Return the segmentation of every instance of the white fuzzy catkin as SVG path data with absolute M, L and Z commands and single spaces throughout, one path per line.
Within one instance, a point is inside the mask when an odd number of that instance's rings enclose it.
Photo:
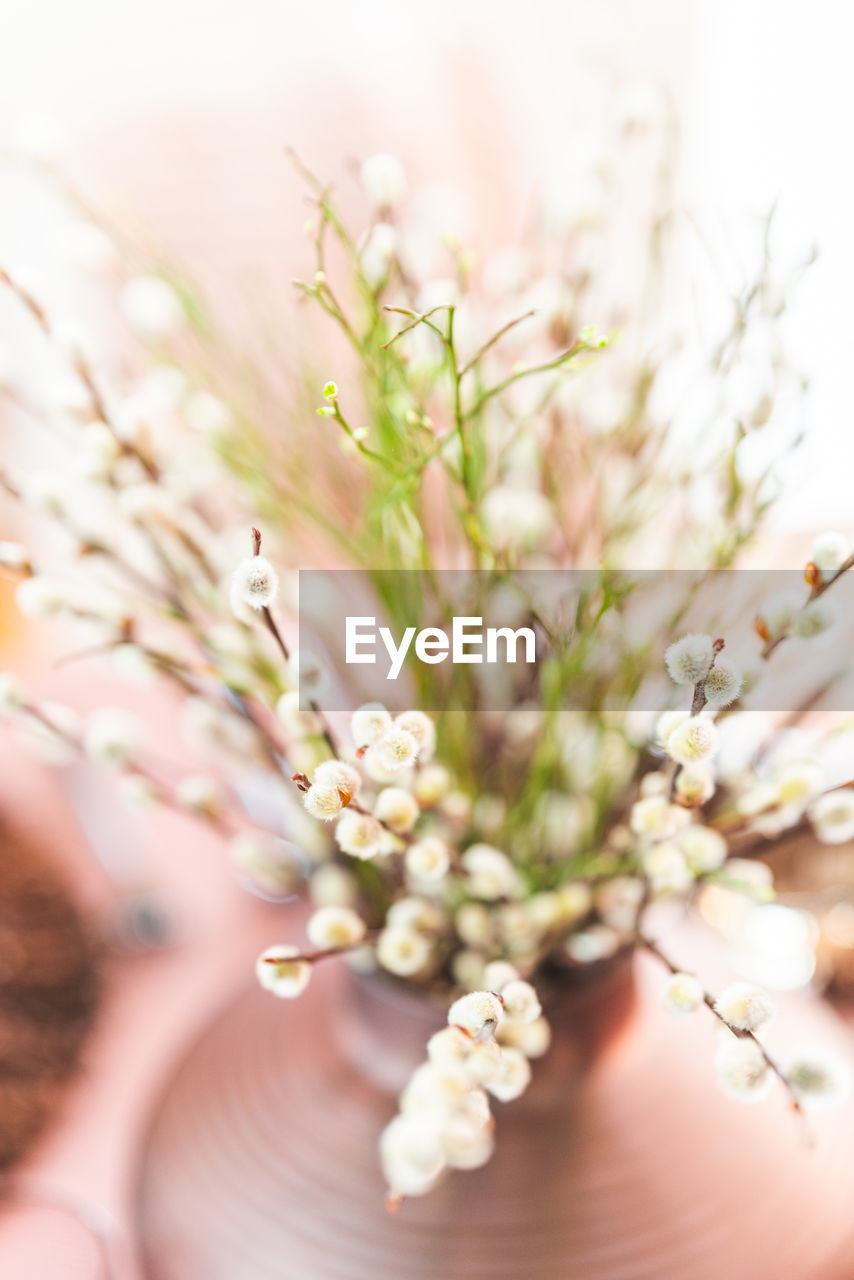
M 158 788 L 149 778 L 137 773 L 125 773 L 119 777 L 117 784 L 119 792 L 125 802 L 135 807 L 148 807 L 160 802 L 162 797 Z
M 443 765 L 433 763 L 419 770 L 414 780 L 413 787 L 413 792 L 421 808 L 430 808 L 440 803 L 450 790 L 452 778 L 449 772 Z
M 708 827 L 693 823 L 680 830 L 676 837 L 676 842 L 691 870 L 698 874 L 708 873 L 720 868 L 726 860 L 727 846 L 725 839 L 720 833 Z
M 313 711 L 301 709 L 299 692 L 295 689 L 287 691 L 281 695 L 276 704 L 275 712 L 278 719 L 290 736 L 306 736 L 320 733 L 320 723 L 317 716 Z
M 683 804 L 691 807 L 701 805 L 711 798 L 715 791 L 715 781 L 712 771 L 706 764 L 680 767 L 675 780 L 674 797 Z
M 490 990 L 500 994 L 504 986 L 519 979 L 520 975 L 516 967 L 506 961 L 500 960 L 491 962 L 484 967 L 484 984 Z
M 516 487 L 508 485 L 497 485 L 487 491 L 481 505 L 481 515 L 490 539 L 498 550 L 534 548 L 542 543 L 554 528 L 554 511 L 547 497 L 537 489 Z
M 143 337 L 156 340 L 173 338 L 181 332 L 187 321 L 187 314 L 177 291 L 165 280 L 157 276 L 141 276 L 130 280 L 123 290 L 121 301 L 125 316 L 134 330 Z
M 528 1058 L 519 1050 L 509 1046 L 502 1049 L 500 1069 L 497 1074 L 485 1084 L 491 1094 L 503 1102 L 514 1100 L 524 1092 L 531 1080 L 532 1072 Z
M 496 1078 L 500 1071 L 502 1055 L 502 1048 L 495 1039 L 472 1041 L 468 1056 L 465 1061 L 465 1067 L 471 1081 L 476 1085 L 485 1085 L 492 1079 Z
M 660 747 L 665 747 L 668 739 L 673 731 L 689 716 L 689 711 L 682 709 L 671 709 L 663 713 L 656 722 L 653 735 L 656 742 Z
M 456 985 L 462 990 L 471 991 L 480 989 L 485 986 L 484 973 L 484 957 L 479 951 L 469 948 L 464 948 L 455 952 L 451 961 L 451 974 Z
M 382 849 L 384 831 L 382 826 L 373 816 L 355 811 L 347 810 L 341 817 L 336 826 L 335 833 L 336 841 L 343 852 L 360 859 L 365 860 L 375 857 Z
M 556 892 L 559 906 L 561 921 L 567 924 L 575 924 L 588 915 L 592 908 L 592 902 L 593 896 L 591 887 L 584 882 L 576 881 L 570 881 L 558 887 Z
M 704 681 L 704 694 L 709 705 L 716 708 L 722 708 L 731 705 L 740 694 L 743 683 L 743 677 L 739 668 L 728 658 L 718 657 Z
M 458 1111 L 449 1118 L 442 1130 L 442 1147 L 449 1167 L 462 1170 L 472 1170 L 480 1167 L 488 1161 L 493 1152 L 495 1144 L 494 1133 L 490 1125 L 473 1116 Z
M 236 757 L 242 760 L 253 760 L 259 756 L 259 740 L 255 727 L 232 711 L 214 704 L 201 696 L 190 696 L 183 703 L 181 728 L 183 737 L 192 751 L 201 755 Z
M 528 1023 L 503 1023 L 498 1034 L 501 1043 L 519 1050 L 529 1058 L 539 1058 L 547 1052 L 551 1043 L 551 1029 L 546 1017 L 540 1017 Z
M 440 1131 L 431 1122 L 431 1116 L 415 1113 L 397 1115 L 383 1131 L 380 1140 L 380 1154 L 382 1167 L 391 1198 L 422 1195 L 431 1190 L 446 1166 Z
M 565 945 L 565 950 L 568 957 L 576 963 L 585 964 L 592 964 L 609 958 L 616 953 L 620 945 L 620 936 L 614 929 L 602 924 L 592 926 L 570 936 Z
M 419 1066 L 411 1077 L 400 1098 L 401 1111 L 409 1112 L 425 1109 L 447 1113 L 458 1106 L 471 1090 L 471 1081 L 464 1065 L 450 1062 L 439 1064 L 429 1061 Z
M 462 996 L 452 1004 L 448 1014 L 448 1024 L 462 1027 L 473 1036 L 477 1036 L 487 1027 L 494 1029 L 500 1025 L 503 1017 L 503 1008 L 500 999 L 493 992 L 479 991 Z
M 514 896 L 518 890 L 518 875 L 511 862 L 503 852 L 482 842 L 469 847 L 462 856 L 461 862 L 466 875 L 469 890 L 474 897 L 491 901 L 504 897 Z
M 704 634 L 693 633 L 686 635 L 669 646 L 665 653 L 665 666 L 673 682 L 680 685 L 696 684 L 708 674 L 714 654 L 712 637 Z
M 563 915 L 563 908 L 559 894 L 555 891 L 544 891 L 532 895 L 525 903 L 525 909 L 534 927 L 541 933 L 546 933 L 556 926 L 561 920 Z
M 323 821 L 333 820 L 341 811 L 344 807 L 344 800 L 341 793 L 337 787 L 312 785 L 308 790 L 303 793 L 303 803 L 306 811 L 315 817 Z
M 777 803 L 784 805 L 794 804 L 802 807 L 821 793 L 824 783 L 824 773 L 821 767 L 815 760 L 807 759 L 789 761 L 776 771 L 773 777 L 773 783 L 777 792 Z
M 288 945 L 279 945 L 267 948 L 259 957 L 256 963 L 256 975 L 261 986 L 281 998 L 295 998 L 304 991 L 310 981 L 312 965 L 306 961 L 294 958 L 299 955 L 298 948 Z
M 210 818 L 215 818 L 222 812 L 224 805 L 223 793 L 217 782 L 209 776 L 200 774 L 191 774 L 181 779 L 176 786 L 175 793 L 176 800 L 183 808 Z
M 836 1054 L 820 1047 L 805 1047 L 797 1052 L 786 1065 L 786 1076 L 802 1104 L 811 1110 L 817 1110 L 843 1100 L 849 1095 L 851 1087 L 851 1067 Z
M 414 842 L 408 847 L 405 857 L 405 866 L 409 875 L 419 880 L 439 881 L 444 877 L 450 867 L 450 853 L 447 845 L 440 837 L 428 836 Z
M 387 827 L 397 834 L 407 833 L 413 827 L 419 815 L 419 807 L 412 793 L 398 787 L 386 787 L 379 794 L 374 806 L 374 816 Z
M 75 458 L 75 466 L 78 472 L 84 479 L 95 482 L 108 480 L 114 465 L 121 455 L 121 444 L 112 430 L 104 423 L 95 421 L 81 428 L 78 437 L 78 451 Z
M 727 1039 L 720 1045 L 716 1057 L 716 1073 L 719 1084 L 727 1094 L 744 1101 L 758 1101 L 765 1093 L 770 1082 L 769 1068 L 758 1045 L 750 1039 Z
M 285 845 L 272 834 L 258 830 L 247 830 L 238 833 L 229 841 L 228 850 L 230 859 L 237 872 L 244 877 L 253 890 L 268 898 L 279 899 L 291 896 L 300 888 L 302 880 L 298 866 L 289 856 Z
M 809 807 L 808 815 L 819 841 L 828 844 L 842 844 L 854 839 L 854 790 L 846 788 L 828 792 L 816 799 Z
M 664 795 L 651 795 L 635 802 L 631 809 L 629 820 L 631 831 L 639 837 L 652 839 L 663 839 L 674 834 L 679 819 L 675 809 Z
M 442 928 L 445 918 L 442 908 L 435 902 L 423 897 L 413 895 L 399 899 L 389 907 L 386 917 L 386 925 L 397 927 L 426 931 L 434 931 Z
M 812 545 L 810 560 L 821 573 L 823 578 L 831 577 L 839 571 L 851 554 L 851 547 L 847 538 L 835 531 L 826 531 L 816 537 Z
M 440 1066 L 449 1063 L 462 1063 L 468 1057 L 474 1042 L 469 1034 L 457 1026 L 446 1026 L 432 1036 L 428 1042 L 427 1051 L 429 1060 Z
M 380 703 L 368 703 L 358 708 L 353 714 L 351 720 L 351 732 L 356 745 L 361 748 L 372 746 L 380 740 L 391 729 L 392 719 L 390 714 Z
M 639 913 L 645 894 L 644 882 L 639 878 L 626 875 L 619 875 L 603 882 L 595 892 L 594 899 L 596 910 L 603 923 L 620 932 L 631 932 L 635 929 Z
M 12 712 L 20 708 L 26 700 L 23 688 L 15 676 L 5 672 L 0 672 L 0 714 Z
M 695 716 L 691 716 L 680 724 L 669 737 L 666 746 L 667 754 L 680 764 L 689 765 L 706 760 L 713 756 L 718 746 L 718 731 L 712 720 L 703 714 Z
M 394 208 L 405 196 L 407 189 L 407 182 L 405 172 L 399 159 L 393 155 L 382 153 L 371 156 L 363 163 L 360 174 L 362 187 L 372 206 L 381 212 Z
M 133 714 L 121 708 L 101 708 L 91 714 L 85 728 L 83 742 L 86 753 L 92 760 L 114 767 L 127 767 L 139 753 L 142 737 L 141 724 Z
M 441 810 L 442 816 L 456 827 L 463 828 L 467 826 L 471 820 L 473 805 L 470 797 L 463 790 L 452 790 L 446 795 L 441 803 Z
M 509 1022 L 524 1023 L 533 1021 L 541 1015 L 542 1008 L 534 988 L 527 982 L 521 979 L 514 979 L 503 986 L 500 993 L 503 1001 L 505 1019 Z
M 316 947 L 330 950 L 353 946 L 362 941 L 366 932 L 366 924 L 352 908 L 329 906 L 317 909 L 309 919 L 306 928 L 309 939 Z
M 461 940 L 469 946 L 476 947 L 487 946 L 494 932 L 494 926 L 493 915 L 483 903 L 469 902 L 461 905 L 455 914 L 455 929 Z
M 386 278 L 397 249 L 398 237 L 396 228 L 385 222 L 378 222 L 371 228 L 360 249 L 360 261 L 362 272 L 371 287 L 375 288 Z
M 409 731 L 393 726 L 370 750 L 369 756 L 376 759 L 383 770 L 392 773 L 414 764 L 418 755 L 418 741 Z
M 38 575 L 22 580 L 16 588 L 15 597 L 19 609 L 26 616 L 36 618 L 55 616 L 70 608 L 73 603 L 73 598 L 66 583 L 58 579 Z
M 694 878 L 686 863 L 685 858 L 676 844 L 670 841 L 666 841 L 656 844 L 642 853 L 643 868 L 649 881 L 654 896 L 679 895 L 684 894 L 691 888 Z
M 205 390 L 198 390 L 189 395 L 183 407 L 183 415 L 188 427 L 199 434 L 214 437 L 226 434 L 233 424 L 233 417 L 230 409 L 220 398 Z
M 113 666 L 119 678 L 128 683 L 143 687 L 154 683 L 158 674 L 158 665 L 149 653 L 139 645 L 131 643 L 120 643 L 113 648 L 111 657 Z
M 383 929 L 379 936 L 376 953 L 380 965 L 388 971 L 398 976 L 405 977 L 414 976 L 426 967 L 432 956 L 432 949 L 429 939 L 414 930 L 397 927 Z
M 418 759 L 420 763 L 429 762 L 435 750 L 436 732 L 434 724 L 430 717 L 420 710 L 409 710 L 398 715 L 393 722 L 395 728 L 412 734 L 418 745 Z
M 774 1011 L 773 1002 L 765 992 L 749 983 L 740 982 L 731 985 L 722 992 L 715 1002 L 715 1011 L 731 1026 L 741 1031 L 756 1032 L 772 1018 Z
M 695 1012 L 704 1004 L 704 992 L 701 984 L 694 975 L 680 972 L 672 975 L 668 980 L 663 991 L 663 1000 L 666 1008 L 671 1012 L 677 1015 L 685 1015 Z
M 356 797 L 361 789 L 362 781 L 361 775 L 355 767 L 344 762 L 334 759 L 330 759 L 316 766 L 313 775 L 313 784 L 325 788 L 333 788 L 343 792 L 348 802 Z
M 259 555 L 250 557 L 242 561 L 233 572 L 232 585 L 234 596 L 240 603 L 257 611 L 270 606 L 275 600 L 278 589 L 278 576 L 271 562 L 265 557 Z
M 332 862 L 326 862 L 317 867 L 312 874 L 309 886 L 311 900 L 315 906 L 352 906 L 356 903 L 358 895 L 357 885 L 347 869 Z
M 21 544 L 8 541 L 0 541 L 0 566 L 16 571 L 25 571 L 29 565 L 29 555 L 26 548 Z

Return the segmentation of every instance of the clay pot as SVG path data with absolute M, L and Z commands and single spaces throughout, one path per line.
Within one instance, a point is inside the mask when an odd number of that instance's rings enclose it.
M 357 980 L 335 965 L 322 966 L 302 1000 L 284 1005 L 253 988 L 196 1043 L 168 1090 L 151 1129 L 139 1187 L 139 1224 L 147 1280 L 511 1280 L 823 1280 L 849 1276 L 854 1234 L 850 1213 L 854 1183 L 850 1152 L 854 1120 L 851 1107 L 818 1124 L 814 1145 L 807 1145 L 781 1090 L 761 1105 L 745 1106 L 719 1095 L 713 1081 L 714 1028 L 703 1017 L 688 1031 L 660 1011 L 660 975 L 637 963 L 619 966 L 596 985 L 566 991 L 551 1004 L 555 1041 L 523 1099 L 496 1107 L 499 1146 L 490 1164 L 473 1173 L 452 1173 L 430 1196 L 406 1202 L 396 1217 L 385 1212 L 376 1148 L 378 1133 L 395 1111 L 395 1092 L 424 1054 L 425 1039 L 442 1021 L 442 1009 L 390 982 Z M 809 1033 L 831 1015 L 816 1007 Z
M 19 1162 L 54 1115 L 69 1082 L 78 1067 L 83 1046 L 95 1016 L 99 992 L 99 946 L 60 871 L 30 834 L 4 819 L 0 823 L 0 1173 L 5 1173 Z

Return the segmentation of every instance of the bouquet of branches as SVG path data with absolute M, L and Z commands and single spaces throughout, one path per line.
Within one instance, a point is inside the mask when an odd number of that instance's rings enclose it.
M 762 1040 L 774 1006 L 767 992 L 743 981 L 712 994 L 661 945 L 651 915 L 662 900 L 690 903 L 710 886 L 766 903 L 774 894 L 764 853 L 793 828 L 834 844 L 854 839 L 854 787 L 829 784 L 818 737 L 808 757 L 780 754 L 773 721 L 750 758 L 727 759 L 733 728 L 779 652 L 819 643 L 829 623 L 823 598 L 854 563 L 845 539 L 829 531 L 805 553 L 802 588 L 757 606 L 738 660 L 715 618 L 698 619 L 692 587 L 652 632 L 627 624 L 635 591 L 618 576 L 622 566 L 727 571 L 756 537 L 773 494 L 773 473 L 749 474 L 743 452 L 798 397 L 804 382 L 785 357 L 779 322 L 789 297 L 763 242 L 755 274 L 712 309 L 723 322 L 698 342 L 666 327 L 667 218 L 657 189 L 637 244 L 645 271 L 634 297 L 613 288 L 606 271 L 618 226 L 620 165 L 599 172 L 599 203 L 537 218 L 527 240 L 480 261 L 454 233 L 431 226 L 394 157 L 372 156 L 359 171 L 368 216 L 352 231 L 331 191 L 304 168 L 314 268 L 295 288 L 307 311 L 287 366 L 238 353 L 193 283 L 163 261 L 128 270 L 105 229 L 69 204 L 73 244 L 106 278 L 102 288 L 135 345 L 112 362 L 95 359 L 80 336 L 70 338 L 22 273 L 4 267 L 0 278 L 50 357 L 56 385 L 48 408 L 12 379 L 6 387 L 13 411 L 54 427 L 55 466 L 3 467 L 1 486 L 24 505 L 27 543 L 0 543 L 0 563 L 18 579 L 17 602 L 27 616 L 65 619 L 83 634 L 71 656 L 108 660 L 124 677 L 168 686 L 197 769 L 181 773 L 156 746 L 156 734 L 122 707 L 79 712 L 35 697 L 12 674 L 0 677 L 0 704 L 23 736 L 59 760 L 79 751 L 113 769 L 129 802 L 175 806 L 220 833 L 244 883 L 274 901 L 303 895 L 312 903 L 305 940 L 272 941 L 256 963 L 259 983 L 277 998 L 301 996 L 317 964 L 337 959 L 441 995 L 448 1011 L 379 1143 L 391 1204 L 429 1192 L 446 1170 L 478 1168 L 494 1150 L 493 1099 L 506 1104 L 527 1089 L 534 1060 L 549 1051 L 548 993 L 641 947 L 662 962 L 662 998 L 673 1013 L 717 1020 L 717 1076 L 728 1094 L 752 1102 L 777 1081 L 797 1111 L 840 1092 L 840 1067 L 817 1047 L 781 1063 Z M 525 595 L 524 617 L 551 646 L 534 687 L 513 670 L 504 709 L 481 708 L 471 667 L 455 671 L 446 710 L 438 714 L 434 668 L 412 672 L 409 707 L 331 705 L 324 652 L 296 651 L 296 568 L 305 563 L 357 570 L 401 629 L 426 619 L 423 595 L 387 571 L 409 569 L 435 585 L 444 570 L 466 570 L 492 590 L 511 588 L 528 571 L 585 569 L 585 587 L 567 626 Z M 631 710 L 651 679 L 661 699 L 658 715 Z

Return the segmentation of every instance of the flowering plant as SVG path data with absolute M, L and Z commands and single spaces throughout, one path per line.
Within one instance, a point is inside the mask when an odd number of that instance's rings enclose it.
M 19 272 L 0 276 L 65 366 L 55 421 L 69 455 L 65 469 L 4 469 L 2 486 L 38 515 L 27 544 L 0 544 L 0 562 L 20 579 L 16 599 L 27 615 L 67 617 L 91 633 L 82 654 L 103 653 L 130 679 L 161 678 L 177 695 L 186 739 L 209 768 L 177 777 L 147 745 L 143 727 L 122 708 L 98 708 L 83 721 L 67 707 L 37 701 L 9 674 L 0 680 L 0 701 L 23 733 L 59 758 L 78 750 L 115 769 L 128 799 L 175 806 L 222 833 L 243 879 L 274 900 L 304 891 L 313 903 L 305 944 L 272 944 L 257 960 L 258 982 L 279 998 L 301 995 L 316 963 L 335 956 L 447 994 L 448 1026 L 434 1035 L 380 1142 L 391 1203 L 429 1191 L 446 1168 L 475 1169 L 494 1147 L 489 1097 L 505 1103 L 522 1094 L 551 1036 L 540 998 L 574 973 L 643 947 L 669 970 L 662 998 L 680 1016 L 708 1006 L 721 1028 L 717 1075 L 728 1093 L 752 1101 L 777 1077 L 797 1110 L 837 1088 L 834 1065 L 817 1053 L 780 1064 L 758 1036 L 773 1013 L 768 995 L 741 982 L 714 996 L 669 958 L 652 934 L 647 914 L 659 899 L 691 900 L 708 884 L 766 901 L 773 891 L 761 854 L 774 835 L 805 823 L 825 842 L 854 838 L 854 788 L 828 789 L 816 760 L 775 761 L 771 752 L 735 770 L 722 768 L 720 728 L 738 707 L 745 676 L 720 637 L 679 630 L 689 604 L 644 645 L 619 628 L 627 602 L 612 570 L 675 546 L 670 562 L 727 568 L 756 533 L 768 502 L 768 478 L 747 479 L 741 452 L 799 380 L 782 358 L 777 327 L 782 288 L 764 258 L 757 279 L 739 291 L 707 364 L 693 366 L 719 447 L 705 458 L 668 399 L 668 378 L 688 360 L 653 310 L 638 319 L 611 302 L 589 262 L 608 251 L 612 189 L 600 208 L 540 229 L 536 251 L 504 251 L 481 269 L 460 239 L 445 235 L 446 279 L 428 273 L 423 225 L 406 226 L 404 172 L 393 158 L 375 156 L 360 173 L 371 212 L 362 235 L 352 235 L 330 193 L 308 173 L 315 272 L 296 289 L 337 327 L 337 383 L 295 372 L 288 390 L 291 421 L 281 425 L 282 390 L 268 369 L 238 362 L 191 284 L 165 267 L 121 281 L 120 310 L 146 353 L 136 370 L 97 365 L 80 338 L 68 339 Z M 292 652 L 294 594 L 287 574 L 304 556 L 363 569 L 380 593 L 385 569 L 475 568 L 507 584 L 521 569 L 596 564 L 594 586 L 580 605 L 571 647 L 544 669 L 537 698 L 518 680 L 511 713 L 476 715 L 471 676 L 459 673 L 454 706 L 436 722 L 422 710 L 361 705 L 345 726 L 324 708 L 323 660 Z M 802 600 L 766 608 L 757 620 L 757 664 L 819 627 L 816 602 L 854 563 L 845 539 L 826 533 L 813 546 Z M 628 706 L 647 674 L 665 669 L 685 703 L 656 717 L 650 734 L 608 707 L 615 686 Z M 769 355 L 753 401 L 734 413 L 728 395 L 754 329 L 766 335 Z M 76 212 L 78 240 L 115 275 L 109 241 Z M 261 773 L 281 800 L 282 818 L 260 818 L 249 781 Z M 418 621 L 420 600 L 386 591 L 383 604 L 401 626 Z M 322 386 L 319 428 L 309 437 L 305 389 Z M 417 677 L 414 701 L 428 706 L 429 670 Z M 554 622 L 531 607 L 530 621 L 548 635 Z M 614 341 L 585 322 L 595 309 Z M 563 709 L 580 688 L 580 710 Z

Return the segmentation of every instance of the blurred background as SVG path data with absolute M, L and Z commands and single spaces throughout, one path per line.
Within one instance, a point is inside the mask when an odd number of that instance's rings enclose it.
M 746 258 L 774 207 L 774 254 L 788 268 L 818 253 L 786 320 L 786 336 L 809 380 L 805 445 L 787 469 L 763 563 L 796 568 L 810 535 L 830 526 L 853 533 L 851 479 L 854 451 L 848 371 L 854 330 L 847 283 L 854 277 L 854 191 L 847 161 L 854 83 L 849 71 L 852 15 L 837 3 L 757 0 L 596 0 L 530 0 L 524 8 L 497 0 L 434 0 L 429 5 L 333 0 L 300 6 L 287 0 L 125 0 L 6 0 L 0 126 L 0 263 L 31 274 L 66 316 L 91 318 L 93 305 L 86 281 L 69 269 L 52 193 L 37 169 L 47 161 L 100 217 L 189 268 L 238 334 L 244 335 L 261 298 L 285 345 L 299 324 L 289 280 L 307 270 L 303 194 L 283 151 L 287 144 L 346 192 L 354 166 L 376 151 L 400 155 L 413 187 L 426 187 L 450 204 L 465 241 L 484 254 L 521 235 L 536 197 L 583 200 L 605 146 L 602 124 L 618 100 L 628 116 L 665 118 L 675 204 L 685 221 L 683 280 L 689 294 L 694 263 Z M 235 890 L 232 874 L 186 819 L 159 814 L 131 824 L 104 799 L 94 828 L 80 824 L 94 781 L 84 768 L 58 781 L 1 737 L 0 817 L 8 866 L 46 856 L 45 886 L 56 876 L 55 901 L 65 902 L 69 883 L 81 918 L 102 920 L 122 959 L 110 962 L 95 1018 L 101 940 L 66 922 L 63 970 L 72 962 L 92 991 L 60 1027 L 36 1097 L 7 1096 L 7 1110 L 22 1115 L 20 1145 L 45 1132 L 15 1185 L 24 1202 L 0 1220 L 0 1242 L 17 1260 L 3 1276 L 54 1274 L 59 1249 L 68 1261 L 63 1276 L 104 1274 L 104 1249 L 117 1273 L 133 1275 L 132 1205 L 138 1151 L 155 1098 L 194 1031 L 241 985 L 258 948 L 269 940 L 274 907 Z M 42 694 L 68 697 L 78 675 L 53 667 L 42 640 L 25 630 L 0 583 L 0 667 L 36 673 Z M 0 407 L 0 457 L 32 449 Z M 12 316 L 4 299 L 0 311 L 0 381 L 14 358 L 3 334 Z M 836 917 L 836 941 L 848 955 L 854 938 L 853 911 Z M 799 943 L 768 926 L 767 945 L 798 955 Z M 70 1095 L 58 1089 L 79 1052 L 85 1066 Z M 1 508 L 0 539 L 16 537 L 15 515 Z M 45 990 L 58 982 L 49 965 L 42 978 Z M 791 987 L 806 980 L 793 960 Z M 83 1041 L 94 1016 L 95 1039 Z

